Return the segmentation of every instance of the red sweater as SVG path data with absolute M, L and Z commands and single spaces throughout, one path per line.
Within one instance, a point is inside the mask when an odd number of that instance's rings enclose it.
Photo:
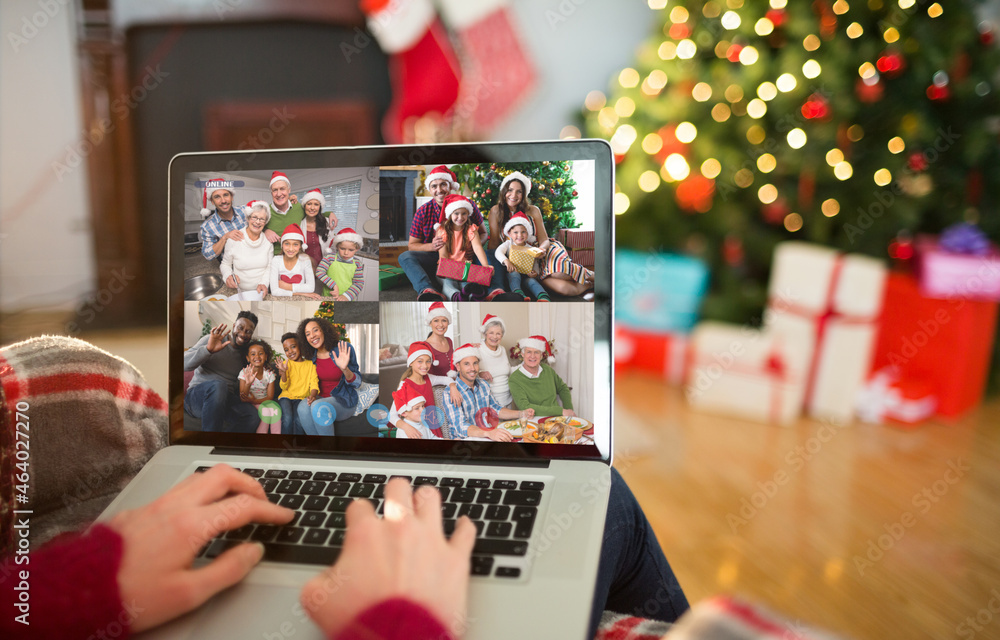
M 7 638 L 89 638 L 100 632 L 109 637 L 128 638 L 132 613 L 122 602 L 117 583 L 117 575 L 123 551 L 123 542 L 118 532 L 99 523 L 83 534 L 64 534 L 29 556 L 11 555 L 0 564 L 0 602 L 3 610 L 0 616 L 0 636 Z M 452 634 L 424 607 L 402 598 L 394 598 L 379 603 L 358 615 L 335 640 L 390 640 L 453 639 Z M 17 621 L 22 612 L 16 606 L 25 591 L 28 595 L 27 625 Z M 18 557 L 29 557 L 28 562 L 16 563 Z

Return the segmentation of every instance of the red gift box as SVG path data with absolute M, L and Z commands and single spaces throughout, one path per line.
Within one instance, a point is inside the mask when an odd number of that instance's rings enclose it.
M 892 273 L 887 280 L 883 314 L 872 371 L 888 366 L 896 366 L 902 379 L 926 379 L 938 400 L 937 415 L 955 417 L 980 404 L 989 370 L 997 319 L 998 303 L 957 298 L 937 299 L 923 297 L 916 279 L 906 274 Z
M 489 286 L 493 271 L 492 267 L 486 267 L 467 261 L 462 262 L 445 258 L 441 258 L 438 263 L 437 276 L 472 283 Z
M 575 263 L 588 268 L 593 268 L 595 263 L 595 258 L 594 254 L 595 246 L 595 231 L 584 231 L 569 229 L 560 229 L 557 233 L 557 240 L 566 248 L 571 260 Z
M 688 341 L 687 336 L 675 333 L 654 333 L 637 331 L 620 326 L 615 329 L 615 370 L 621 372 L 632 370 L 652 373 L 673 384 L 682 384 L 687 369 L 688 355 Z

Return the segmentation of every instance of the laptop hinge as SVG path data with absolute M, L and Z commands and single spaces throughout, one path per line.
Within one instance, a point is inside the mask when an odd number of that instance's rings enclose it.
M 424 456 L 388 453 L 376 455 L 372 454 L 312 451 L 295 451 L 285 450 L 273 456 L 279 460 L 305 460 L 309 459 L 378 461 L 408 462 L 460 466 L 499 466 L 545 468 L 550 467 L 550 459 L 542 458 L 500 458 L 478 457 L 474 460 L 435 456 Z M 256 449 L 221 447 L 215 447 L 210 454 L 224 456 L 245 456 L 268 457 L 278 452 L 273 452 Z

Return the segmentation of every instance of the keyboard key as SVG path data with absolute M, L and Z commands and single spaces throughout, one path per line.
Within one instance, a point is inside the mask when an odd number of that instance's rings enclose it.
M 514 508 L 512 519 L 515 525 L 514 538 L 526 539 L 530 538 L 537 515 L 537 508 L 533 507 L 519 506 Z
M 438 480 L 436 477 L 428 476 L 417 476 L 413 483 L 414 486 L 429 485 L 435 486 L 438 484 Z
M 289 478 L 295 480 L 309 480 L 312 476 L 312 472 L 304 470 L 296 470 L 290 472 Z
M 344 529 L 337 529 L 332 532 L 331 537 L 328 544 L 332 546 L 342 546 L 345 538 L 346 532 Z
M 497 577 L 516 578 L 520 576 L 521 570 L 520 568 L 512 567 L 498 567 L 494 575 Z
M 272 493 L 267 493 L 267 497 L 269 501 L 276 504 L 278 503 L 282 496 L 280 494 Z
M 402 478 L 406 480 L 408 482 L 412 483 L 413 477 L 409 475 L 406 475 L 392 474 L 389 479 L 398 478 Z
M 195 469 L 195 473 L 202 473 L 206 471 L 211 468 L 210 466 L 206 466 L 202 465 L 204 466 L 200 466 Z
M 472 502 L 475 496 L 475 490 L 470 488 L 457 488 L 452 491 L 450 501 L 460 503 Z
M 485 535 L 488 537 L 504 538 L 508 538 L 514 526 L 509 522 L 503 522 L 495 521 L 489 523 L 486 529 Z
M 332 565 L 339 558 L 340 547 L 278 544 L 265 545 L 264 560 L 279 562 L 325 565 Z
M 484 538 L 477 538 L 473 551 L 474 554 L 506 555 L 523 556 L 527 554 L 528 544 L 526 541 L 514 540 L 503 540 Z
M 484 533 L 485 526 L 485 522 L 481 520 L 473 520 L 473 524 L 476 528 L 476 532 L 477 537 L 482 537 Z
M 294 480 L 288 479 L 280 482 L 276 490 L 277 493 L 284 494 L 290 494 L 298 492 L 302 485 L 302 480 Z
M 464 486 L 464 480 L 460 478 L 446 477 L 440 480 L 439 486 L 444 487 L 460 487 Z
M 513 505 L 536 506 L 540 503 L 542 493 L 534 491 L 511 490 L 506 492 L 503 499 L 503 504 L 508 505 Z
M 300 518 L 303 513 L 299 511 L 295 511 L 292 518 L 285 526 L 292 526 L 297 525 Z
M 473 556 L 471 559 L 471 574 L 474 575 L 488 576 L 491 572 L 494 560 L 492 557 L 486 556 Z
M 338 512 L 342 513 L 346 511 L 347 507 L 353 502 L 353 499 L 344 497 L 337 497 L 332 499 L 327 510 L 331 512 Z
M 517 482 L 513 480 L 494 480 L 492 487 L 495 489 L 517 489 Z
M 337 474 L 333 472 L 316 472 L 313 477 L 313 481 L 319 481 L 326 482 L 336 480 Z
M 220 555 L 225 551 L 235 546 L 241 542 L 234 540 L 214 539 L 207 547 L 204 551 L 203 556 L 207 558 L 214 558 Z
M 329 530 L 317 528 L 313 528 L 308 530 L 302 541 L 304 544 L 323 545 L 327 540 L 330 534 Z
M 446 503 L 442 505 L 442 514 L 444 518 L 455 518 L 458 509 L 458 505 L 454 503 Z
M 445 536 L 449 536 L 453 533 L 457 523 L 456 519 L 450 518 L 445 518 L 442 523 Z
M 452 490 L 450 487 L 437 487 L 439 494 L 440 492 L 442 503 L 447 502 L 449 497 Z
M 373 498 L 363 498 L 370 503 L 377 514 L 381 515 L 382 511 L 383 501 Z
M 326 487 L 326 482 L 310 480 L 304 482 L 299 493 L 306 495 L 314 496 L 322 494 Z
M 509 506 L 493 505 L 486 508 L 485 519 L 492 521 L 504 521 L 508 519 L 510 514 L 511 508 Z
M 248 540 L 254 528 L 254 524 L 248 524 L 228 532 L 224 535 L 226 539 L 235 540 Z
M 520 487 L 521 490 L 540 491 L 544 489 L 544 482 L 536 481 L 522 481 Z
M 267 543 L 272 541 L 277 535 L 281 527 L 274 525 L 258 525 L 251 536 L 251 540 Z
M 299 542 L 306 530 L 301 527 L 290 527 L 286 526 L 281 528 L 276 538 L 276 542 L 281 543 L 289 543 L 293 544 Z
M 264 477 L 267 478 L 272 478 L 283 479 L 289 476 L 287 470 L 273 469 L 265 472 Z
M 356 483 L 351 489 L 348 495 L 352 497 L 361 498 L 367 498 L 371 496 L 375 489 L 375 485 L 370 483 Z
M 305 497 L 297 494 L 285 494 L 278 503 L 281 506 L 296 510 L 300 508 L 305 501 Z
M 458 512 L 458 516 L 460 517 L 464 515 L 473 520 L 477 520 L 481 519 L 484 511 L 484 506 L 479 504 L 467 504 L 462 505 Z
M 346 528 L 346 517 L 344 513 L 339 512 L 331 513 L 324 526 L 331 529 L 336 528 Z
M 308 497 L 305 501 L 302 508 L 306 511 L 321 511 L 325 510 L 329 502 L 329 498 L 326 497 L 313 495 Z
M 322 527 L 327 518 L 327 514 L 316 511 L 311 511 L 303 514 L 298 525 L 306 527 Z M 323 544 L 321 542 L 317 544 Z
M 383 474 L 377 474 L 369 473 L 364 476 L 363 482 L 377 484 L 386 482 L 387 476 Z
M 267 478 L 262 479 L 257 479 L 266 493 L 274 493 L 279 483 L 279 479 Z
M 384 498 L 385 484 L 378 484 L 372 497 L 377 498 Z
M 489 488 L 491 485 L 490 481 L 486 479 L 469 479 L 466 484 L 467 487 L 472 488 Z
M 362 478 L 361 474 L 355 473 L 341 473 L 338 480 L 341 482 L 351 483 L 355 482 L 359 482 Z
M 482 489 L 479 493 L 476 502 L 480 504 L 488 504 L 492 505 L 500 503 L 503 491 L 496 489 Z
M 264 470 L 256 468 L 243 468 L 243 473 L 255 478 L 261 478 L 264 474 Z
M 329 496 L 345 496 L 350 489 L 350 485 L 348 482 L 340 481 L 330 482 L 324 492 L 324 495 Z

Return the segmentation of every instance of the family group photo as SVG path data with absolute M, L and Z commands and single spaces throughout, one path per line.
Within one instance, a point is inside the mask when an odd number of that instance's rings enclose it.
M 185 250 L 184 271 L 186 300 L 290 300 L 378 301 L 377 271 L 379 256 L 378 170 L 364 167 L 262 171 L 247 171 L 236 174 L 188 174 L 185 183 Z

